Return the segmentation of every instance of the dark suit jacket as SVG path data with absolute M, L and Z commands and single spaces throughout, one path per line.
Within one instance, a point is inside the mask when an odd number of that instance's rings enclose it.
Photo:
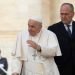
M 66 31 L 66 29 L 65 29 L 64 24 L 62 22 L 60 22 L 48 27 L 48 30 L 50 30 L 53 31 L 56 34 L 57 37 L 59 42 L 60 48 L 61 48 L 62 56 L 59 56 L 59 57 L 55 57 L 55 61 L 59 69 L 60 72 L 62 71 L 62 72 L 65 72 L 66 71 L 67 73 L 61 74 L 61 75 L 72 75 L 72 73 L 71 72 L 73 72 L 74 69 L 75 69 L 75 21 L 74 20 L 72 26 L 73 27 L 73 30 L 72 30 L 72 36 L 70 38 L 67 31 Z M 69 73 L 69 70 L 70 70 L 70 73 Z M 69 68 L 70 68 L 70 69 Z M 75 72 L 74 73 L 75 73 Z
M 8 68 L 8 64 L 7 59 L 2 57 L 0 60 L 0 64 L 3 64 L 4 65 L 4 69 L 7 70 Z M 0 74 L 2 75 L 6 75 L 6 73 L 4 73 L 0 68 Z

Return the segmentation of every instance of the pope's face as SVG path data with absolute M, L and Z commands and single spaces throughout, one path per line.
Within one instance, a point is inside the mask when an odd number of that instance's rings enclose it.
M 70 9 L 72 8 L 68 5 L 65 5 L 61 7 L 60 12 L 61 21 L 65 24 L 69 24 L 71 22 L 74 15 L 74 12 Z
M 28 22 L 28 30 L 30 35 L 32 36 L 36 36 L 38 32 L 39 33 L 40 32 L 42 25 L 40 25 L 41 23 L 30 19 Z

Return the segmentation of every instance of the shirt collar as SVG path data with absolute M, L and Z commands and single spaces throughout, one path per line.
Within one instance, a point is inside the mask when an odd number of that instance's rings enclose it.
M 74 21 L 71 21 L 68 25 L 72 26 L 72 22 Z M 66 24 L 63 25 L 66 26 Z

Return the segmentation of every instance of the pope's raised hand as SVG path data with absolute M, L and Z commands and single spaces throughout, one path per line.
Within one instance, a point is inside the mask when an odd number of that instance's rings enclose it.
M 27 40 L 28 45 L 33 48 L 36 49 L 37 48 L 37 44 L 33 41 L 31 40 Z
M 27 40 L 27 44 L 31 47 L 37 50 L 40 50 L 41 49 L 40 45 L 39 45 L 33 41 L 31 40 Z

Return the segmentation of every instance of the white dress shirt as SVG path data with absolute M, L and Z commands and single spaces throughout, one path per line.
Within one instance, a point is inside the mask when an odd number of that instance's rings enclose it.
M 69 26 L 70 24 L 70 27 L 69 27 L 72 34 L 72 20 L 69 25 L 68 23 Z M 64 24 L 66 30 L 68 31 L 68 28 L 66 24 Z

